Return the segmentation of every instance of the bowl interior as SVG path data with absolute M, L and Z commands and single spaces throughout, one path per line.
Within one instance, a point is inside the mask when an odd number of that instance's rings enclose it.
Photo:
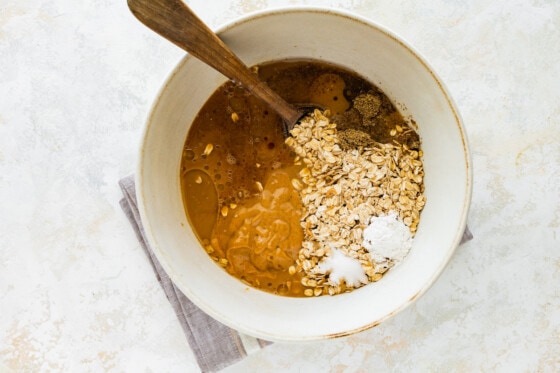
M 302 8 L 264 12 L 245 18 L 222 29 L 219 35 L 249 65 L 285 58 L 311 58 L 325 60 L 354 70 L 380 87 L 397 106 L 405 117 L 412 115 L 417 124 L 424 152 L 425 182 L 427 201 L 410 255 L 380 281 L 347 294 L 312 298 L 291 298 L 276 296 L 248 287 L 219 268 L 203 250 L 190 227 L 183 208 L 179 178 L 179 172 L 182 149 L 191 123 L 205 101 L 226 79 L 194 58 L 186 56 L 171 75 L 155 103 L 144 134 L 138 171 L 138 188 L 139 206 L 147 235 L 159 260 L 176 285 L 197 305 L 216 319 L 243 332 L 266 339 L 298 341 L 328 338 L 350 334 L 376 325 L 408 305 L 431 285 L 445 266 L 458 243 L 465 226 L 471 191 L 471 170 L 466 140 L 459 116 L 443 85 L 422 58 L 407 45 L 387 30 L 361 18 L 338 12 Z

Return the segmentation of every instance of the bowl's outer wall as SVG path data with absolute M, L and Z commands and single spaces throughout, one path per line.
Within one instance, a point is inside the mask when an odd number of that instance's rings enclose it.
M 277 296 L 249 288 L 217 266 L 202 249 L 189 224 L 183 208 L 179 179 L 180 158 L 189 127 L 204 102 L 226 79 L 194 58 L 186 55 L 167 81 L 154 105 L 145 130 L 138 169 L 138 187 L 139 207 L 147 236 L 159 261 L 175 283 L 193 302 L 216 319 L 243 332 L 269 340 L 304 341 L 348 335 L 374 326 L 406 307 L 428 288 L 442 271 L 459 242 L 465 224 L 470 202 L 472 172 L 467 142 L 458 112 L 443 85 L 425 61 L 415 51 L 389 31 L 364 19 L 339 12 L 300 8 L 295 10 L 268 11 L 247 17 L 224 28 L 219 36 L 249 65 L 285 58 L 313 58 L 328 61 L 352 69 L 379 86 L 393 101 L 405 116 L 412 116 L 417 124 L 424 151 L 425 179 L 427 201 L 410 255 L 379 282 L 336 297 L 290 298 Z

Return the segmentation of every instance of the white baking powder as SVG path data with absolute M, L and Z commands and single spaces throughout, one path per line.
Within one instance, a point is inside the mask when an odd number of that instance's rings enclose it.
M 325 273 L 329 273 L 328 282 L 331 285 L 335 286 L 340 284 L 344 278 L 346 284 L 354 287 L 358 287 L 368 283 L 368 279 L 363 268 L 358 260 L 345 255 L 343 252 L 333 248 L 331 251 L 331 255 L 322 260 L 318 265 L 317 272 Z
M 368 250 L 372 260 L 379 263 L 390 260 L 396 263 L 402 261 L 409 251 L 412 245 L 412 236 L 408 227 L 398 219 L 396 212 L 391 212 L 390 214 L 377 217 L 372 217 L 370 224 L 363 232 L 363 241 L 362 246 Z

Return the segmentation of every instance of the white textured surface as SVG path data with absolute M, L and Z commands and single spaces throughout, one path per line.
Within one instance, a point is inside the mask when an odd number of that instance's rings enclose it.
M 16 371 L 113 371 L 196 372 L 198 368 L 178 324 L 118 204 L 120 196 L 116 180 L 134 170 L 142 124 L 157 91 L 183 53 L 144 28 L 129 14 L 125 0 L 3 0 L 0 11 L 0 368 Z M 262 371 L 527 371 L 560 372 L 560 38 L 560 4 L 555 1 L 411 1 L 325 0 L 321 1 L 223 0 L 192 0 L 187 2 L 213 27 L 250 11 L 283 5 L 327 5 L 350 10 L 384 24 L 409 41 L 431 62 L 454 96 L 464 119 L 473 155 L 475 184 L 469 224 L 476 238 L 460 248 L 439 280 L 419 301 L 383 325 L 350 338 L 307 345 L 276 344 L 227 369 L 231 372 Z

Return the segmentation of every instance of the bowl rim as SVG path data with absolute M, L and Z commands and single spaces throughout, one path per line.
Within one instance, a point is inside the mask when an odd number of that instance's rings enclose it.
M 288 6 L 273 7 L 244 14 L 222 24 L 213 30 L 219 35 L 247 22 L 260 18 L 283 13 L 316 13 L 327 14 L 347 18 L 354 22 L 359 22 L 367 26 L 378 30 L 406 49 L 424 66 L 441 90 L 454 117 L 455 124 L 461 139 L 466 171 L 466 185 L 461 214 L 453 242 L 442 258 L 441 265 L 432 274 L 415 295 L 388 314 L 374 321 L 357 328 L 339 333 L 327 335 L 317 335 L 301 337 L 290 337 L 274 335 L 263 335 L 264 330 L 234 327 L 245 333 L 271 340 L 282 341 L 308 341 L 329 339 L 347 336 L 372 328 L 402 311 L 425 293 L 436 281 L 447 265 L 461 241 L 466 225 L 472 197 L 473 183 L 473 175 L 472 158 L 467 135 L 464 124 L 456 103 L 445 84 L 422 54 L 401 36 L 385 26 L 365 17 L 349 11 L 330 7 L 318 6 L 294 5 Z M 222 316 L 204 308 L 202 300 L 188 290 L 183 289 L 169 263 L 164 259 L 160 246 L 153 244 L 155 241 L 145 203 L 143 181 L 144 177 L 143 166 L 146 155 L 145 144 L 153 122 L 153 116 L 168 86 L 184 64 L 195 57 L 186 52 L 167 76 L 152 102 L 145 121 L 138 150 L 139 155 L 136 166 L 136 180 L 135 187 L 137 198 L 137 205 L 147 241 L 160 264 L 169 277 L 193 303 L 217 320 L 233 327 L 227 320 L 223 320 Z

